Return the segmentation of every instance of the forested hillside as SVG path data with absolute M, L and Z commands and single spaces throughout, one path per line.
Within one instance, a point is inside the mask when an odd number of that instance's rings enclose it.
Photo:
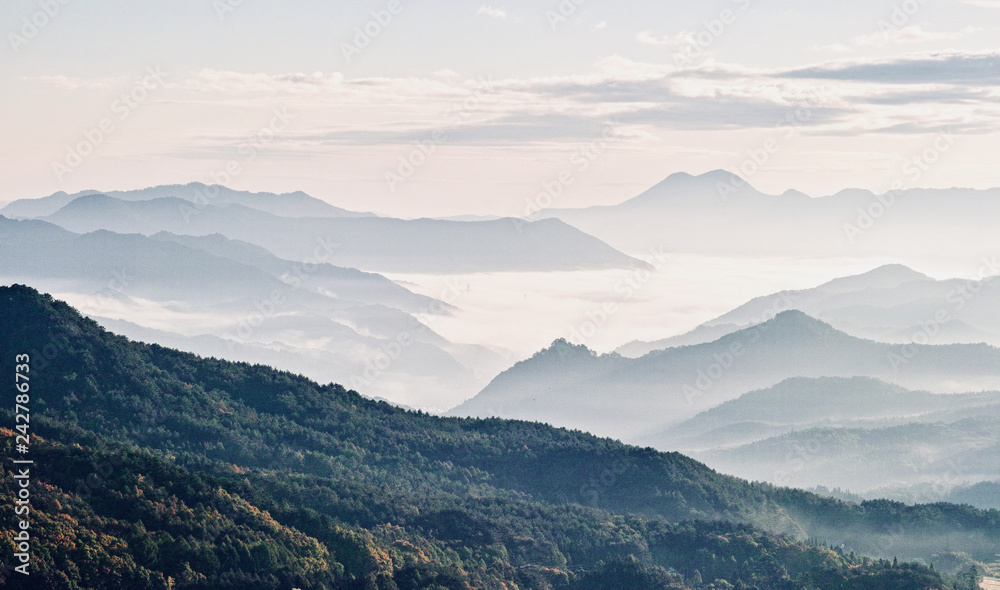
M 859 589 L 968 587 L 973 581 L 901 561 L 961 551 L 969 556 L 949 556 L 951 570 L 991 557 L 1000 539 L 1000 512 L 943 504 L 913 507 L 878 501 L 857 505 L 723 476 L 684 456 L 633 447 L 585 434 L 525 422 L 439 418 L 372 401 L 336 385 L 322 385 L 269 368 L 207 359 L 111 335 L 64 304 L 24 286 L 0 288 L 0 360 L 10 374 L 17 354 L 31 355 L 32 566 L 29 578 L 13 572 L 13 529 L 5 526 L 2 539 L 3 579 L 13 588 L 324 588 L 435 589 L 502 588 L 623 589 L 716 587 Z M 3 498 L 14 497 L 14 472 L 4 463 Z M 0 411 L 0 425 L 14 426 L 13 403 Z M 4 430 L 4 457 L 12 456 L 13 432 Z M 15 522 L 11 501 L 0 505 L 5 522 Z

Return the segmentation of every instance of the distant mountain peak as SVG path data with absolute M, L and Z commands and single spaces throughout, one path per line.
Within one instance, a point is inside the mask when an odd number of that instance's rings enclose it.
M 831 198 L 838 199 L 870 199 L 876 197 L 875 193 L 867 189 L 855 188 L 847 188 L 849 189 L 844 189 L 834 194 Z
M 78 210 L 89 209 L 100 206 L 105 206 L 112 203 L 122 203 L 123 201 L 109 196 L 102 193 L 89 193 L 78 197 L 71 201 L 61 209 L 70 210 L 74 209 Z
M 744 327 L 724 334 L 718 341 L 735 339 L 740 342 L 746 339 L 749 333 L 755 333 L 754 340 L 758 338 L 760 334 L 766 334 L 769 339 L 776 333 L 780 335 L 773 339 L 801 337 L 810 335 L 821 336 L 836 333 L 847 337 L 851 336 L 838 330 L 830 325 L 798 309 L 790 309 L 776 314 L 769 320 L 765 321 L 737 322 L 714 324 L 708 324 L 709 327 L 718 326 L 725 330 L 727 325 L 738 323 Z M 712 321 L 728 322 L 726 317 L 734 313 L 732 312 Z M 710 345 L 714 340 L 698 345 Z M 651 354 L 656 354 L 661 351 L 654 350 Z
M 733 198 L 764 196 L 745 180 L 733 173 L 723 170 L 713 170 L 696 176 L 685 172 L 675 172 L 664 180 L 638 196 L 624 203 L 625 206 L 654 205 L 666 200 L 705 201 L 712 200 L 723 202 Z
M 817 325 L 829 327 L 829 325 L 821 321 L 810 316 L 801 310 L 795 309 L 783 311 L 778 314 L 769 322 L 778 325 Z
M 685 172 L 680 172 L 674 173 L 667 177 L 660 185 L 672 184 L 684 186 L 687 185 L 708 185 L 714 188 L 717 183 L 730 183 L 736 186 L 749 186 L 749 183 L 734 173 L 721 169 L 716 169 L 701 174 L 695 175 Z
M 930 278 L 925 275 L 916 271 L 905 265 L 898 263 L 892 263 L 890 264 L 883 265 L 864 274 L 869 275 L 879 275 L 894 274 L 892 275 L 904 274 L 910 276 L 925 278 Z
M 697 179 L 709 181 L 727 181 L 736 180 L 741 182 L 745 182 L 741 177 L 731 172 L 721 169 L 715 169 L 699 175 L 695 175 L 694 178 Z
M 934 281 L 931 277 L 910 268 L 902 264 L 895 263 L 881 266 L 867 272 L 857 275 L 835 279 L 817 287 L 818 290 L 835 293 L 867 289 L 876 289 L 893 288 L 908 282 L 919 281 Z
M 768 335 L 778 341 L 789 341 L 793 339 L 824 337 L 834 334 L 843 334 L 828 324 L 820 320 L 816 319 L 797 309 L 780 312 L 772 319 L 761 325 Z M 761 329 L 761 326 L 748 328 L 748 330 Z
M 551 345 L 535 354 L 533 358 L 550 358 L 557 357 L 562 360 L 571 358 L 594 357 L 598 356 L 596 352 L 590 349 L 585 345 L 581 344 L 577 345 L 570 342 L 564 338 L 560 338 L 553 341 Z

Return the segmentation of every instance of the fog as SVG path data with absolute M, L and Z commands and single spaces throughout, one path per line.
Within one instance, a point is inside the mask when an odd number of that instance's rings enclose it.
M 863 273 L 889 261 L 882 259 L 777 259 L 730 258 L 689 255 L 662 255 L 662 260 L 640 253 L 630 253 L 658 267 L 647 276 L 643 270 L 613 270 L 535 273 L 486 273 L 455 275 L 401 274 L 390 273 L 386 275 L 414 291 L 453 303 L 459 310 L 450 317 L 420 317 L 448 340 L 502 347 L 523 359 L 562 337 L 600 352 L 609 352 L 632 340 L 654 340 L 683 333 L 754 298 L 782 290 L 811 288 L 834 278 Z M 610 315 L 604 311 L 605 304 L 614 304 Z

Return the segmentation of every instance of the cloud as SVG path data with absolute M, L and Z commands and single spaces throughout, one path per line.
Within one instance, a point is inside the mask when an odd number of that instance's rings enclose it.
M 989 122 L 985 123 L 979 122 L 957 121 L 940 120 L 931 122 L 919 121 L 906 121 L 873 130 L 874 132 L 888 134 L 913 134 L 924 135 L 934 133 L 961 134 L 975 135 L 976 134 L 995 133 L 1000 127 L 996 122 Z
M 333 145 L 361 145 L 406 144 L 428 141 L 434 133 L 443 134 L 448 145 L 521 145 L 554 142 L 586 141 L 600 136 L 609 123 L 587 115 L 510 113 L 457 124 L 451 122 L 442 125 L 393 129 L 336 129 L 323 132 L 296 136 L 295 140 Z
M 982 29 L 970 26 L 958 31 L 942 32 L 934 32 L 925 30 L 922 24 L 917 24 L 900 28 L 886 28 L 885 30 L 855 37 L 852 41 L 859 46 L 883 46 L 895 44 L 907 44 L 960 39 L 970 36 L 982 30 Z
M 465 96 L 469 91 L 467 86 L 478 82 L 461 82 L 448 71 L 437 71 L 433 77 L 367 78 L 348 79 L 342 73 L 336 72 L 329 73 L 317 72 L 310 74 L 298 73 L 278 74 L 250 73 L 209 69 L 202 69 L 178 83 L 170 86 L 174 88 L 209 95 L 226 95 L 251 100 L 267 97 L 314 99 L 327 102 L 339 102 L 384 100 L 391 101 L 403 97 L 446 100 Z
M 696 43 L 695 34 L 687 30 L 683 30 L 676 35 L 672 36 L 666 35 L 662 36 L 658 36 L 647 30 L 636 34 L 635 39 L 639 44 L 654 46 L 658 46 L 681 47 L 694 44 Z
M 849 53 L 854 52 L 854 48 L 838 43 L 835 44 L 825 45 L 813 45 L 808 48 L 808 51 L 815 52 Z
M 107 89 L 124 83 L 124 79 L 106 78 L 95 78 L 87 79 L 62 75 L 39 75 L 23 77 L 22 79 L 37 81 L 60 89 L 71 90 L 76 90 Z
M 253 93 L 277 93 L 289 95 L 304 94 L 316 94 L 322 92 L 332 92 L 345 87 L 345 77 L 339 73 L 325 74 L 319 71 L 311 74 L 295 73 L 273 75 L 261 73 L 251 73 L 217 70 L 205 68 L 198 71 L 179 84 L 183 89 L 202 92 L 242 94 Z
M 995 9 L 1000 9 L 1000 0 L 958 0 L 963 4 L 977 7 Z
M 885 26 L 879 31 L 857 36 L 852 39 L 850 45 L 839 43 L 824 45 L 811 45 L 808 50 L 814 52 L 847 53 L 855 52 L 858 48 L 877 47 L 883 47 L 895 45 L 924 43 L 931 42 L 956 40 L 966 38 L 984 30 L 977 27 L 969 26 L 957 31 L 927 31 L 922 24 L 901 27 Z M 1000 0 L 996 1 L 1000 4 Z
M 483 5 L 478 9 L 478 14 L 485 15 L 492 18 L 500 20 L 507 20 L 507 15 L 506 10 L 499 8 L 495 8 L 489 5 Z
M 837 80 L 889 84 L 953 84 L 977 86 L 992 86 L 1000 84 L 1000 53 L 973 53 L 949 52 L 914 55 L 879 61 L 861 61 L 826 64 L 780 73 L 778 77 L 791 78 Z
M 787 126 L 787 117 L 796 110 L 788 106 L 766 101 L 734 97 L 726 97 L 717 100 L 681 99 L 671 104 L 661 105 L 618 115 L 618 119 L 624 123 L 660 126 L 678 130 L 726 130 L 756 128 L 774 128 L 783 123 Z M 799 127 L 815 127 L 843 121 L 851 114 L 851 110 L 826 107 L 809 108 L 809 117 L 804 121 L 799 123 Z
M 890 91 L 871 96 L 859 97 L 854 100 L 868 104 L 889 105 L 909 105 L 921 103 L 956 104 L 979 104 L 995 100 L 994 96 L 986 89 L 980 89 L 964 87 L 952 87 L 947 89 L 939 88 L 910 90 L 900 91 Z
M 671 99 L 674 95 L 667 78 L 657 78 L 641 80 L 635 80 L 608 78 L 592 79 L 571 79 L 537 80 L 532 85 L 533 92 L 550 96 L 566 98 L 585 103 L 655 103 Z
M 476 84 L 458 77 L 345 79 L 338 75 L 309 76 L 293 75 L 268 77 L 266 84 L 251 74 L 245 84 L 290 90 L 321 85 L 316 97 L 337 104 L 406 105 L 417 110 L 394 116 L 389 108 L 379 124 L 343 124 L 313 141 L 335 144 L 402 144 L 426 139 L 434 130 L 449 129 L 449 142 L 472 145 L 569 142 L 595 135 L 609 119 L 649 134 L 669 130 L 724 130 L 774 128 L 805 105 L 810 115 L 795 126 L 804 132 L 833 134 L 862 132 L 911 133 L 947 126 L 963 133 L 991 131 L 1000 114 L 995 105 L 998 92 L 988 86 L 1000 84 L 997 54 L 913 54 L 885 60 L 833 61 L 795 70 L 772 70 L 715 62 L 694 68 L 636 62 L 620 56 L 604 57 L 593 74 L 495 80 L 460 125 L 452 125 L 454 107 L 477 95 Z M 209 78 L 229 79 L 228 74 L 214 73 Z
M 350 78 L 338 72 L 268 74 L 205 69 L 177 75 L 170 98 L 179 104 L 233 106 L 252 117 L 285 103 L 313 124 L 284 135 L 279 149 L 322 152 L 342 146 L 404 145 L 428 140 L 436 130 L 446 132 L 448 144 L 473 146 L 572 145 L 600 136 L 611 120 L 622 135 L 623 143 L 639 146 L 672 141 L 670 132 L 786 129 L 792 116 L 797 133 L 842 137 L 859 133 L 916 134 L 947 128 L 963 134 L 994 133 L 1000 126 L 1000 54 L 951 52 L 902 55 L 890 59 L 825 61 L 797 69 L 772 69 L 712 61 L 696 67 L 678 67 L 670 63 L 644 63 L 615 54 L 598 60 L 589 74 L 512 78 L 482 81 L 468 80 L 450 70 L 440 70 L 424 76 Z M 229 146 L 237 139 L 207 125 L 191 136 L 191 148 Z M 54 78 L 45 81 L 68 89 L 92 83 L 84 79 Z

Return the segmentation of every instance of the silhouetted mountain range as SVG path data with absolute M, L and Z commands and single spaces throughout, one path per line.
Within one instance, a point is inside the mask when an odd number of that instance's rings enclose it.
M 174 198 L 187 201 L 194 210 L 209 205 L 239 205 L 285 217 L 366 217 L 374 214 L 349 211 L 332 205 L 301 192 L 280 194 L 239 191 L 218 185 L 207 185 L 200 183 L 190 183 L 186 185 L 166 185 L 137 190 L 104 192 L 91 190 L 70 194 L 59 192 L 44 198 L 17 200 L 0 209 L 0 214 L 10 217 L 31 218 L 45 217 L 53 214 L 80 197 L 101 194 L 123 201 L 146 201 L 163 198 Z
M 742 444 L 813 427 L 861 427 L 874 428 L 916 422 L 953 422 L 969 417 L 1000 413 L 1000 392 L 990 392 L 943 395 L 911 390 L 869 377 L 825 377 L 817 379 L 790 378 L 770 388 L 753 391 L 705 411 L 678 425 L 641 441 L 658 448 L 690 451 Z
M 393 272 L 459 272 L 565 270 L 596 268 L 647 267 L 646 263 L 624 255 L 596 239 L 555 219 L 530 223 L 512 219 L 475 222 L 443 221 L 427 219 L 405 220 L 375 217 L 284 217 L 238 204 L 195 204 L 173 196 L 140 201 L 126 201 L 100 194 L 80 196 L 43 220 L 82 234 L 102 229 L 123 233 L 138 233 L 149 235 L 164 231 L 180 235 L 202 236 L 215 233 L 263 247 L 279 257 L 297 261 L 307 260 L 319 251 L 325 252 L 332 264 L 374 271 Z
M 840 486 L 861 493 L 896 488 L 918 488 L 923 486 L 936 495 L 925 494 L 925 501 L 944 501 L 953 488 L 996 478 L 1000 467 L 1000 418 L 995 405 L 977 416 L 954 421 L 915 422 L 878 428 L 846 428 L 814 427 L 739 446 L 691 453 L 695 457 L 720 470 L 754 480 L 801 487 Z
M 681 450 L 717 469 L 751 479 L 807 487 L 842 488 L 874 497 L 936 501 L 948 499 L 959 487 L 995 478 L 1000 466 L 996 460 L 1000 434 L 1000 391 L 947 395 L 908 390 L 873 378 L 791 378 L 771 388 L 751 392 L 706 411 L 678 425 L 636 441 L 663 450 Z
M 730 256 L 787 256 L 792 251 L 798 256 L 885 256 L 899 259 L 941 255 L 977 258 L 985 252 L 994 252 L 995 220 L 1000 218 L 1000 188 L 982 191 L 969 189 L 909 189 L 877 195 L 867 190 L 851 189 L 815 199 L 794 190 L 778 195 L 767 195 L 753 188 L 747 181 L 727 171 L 717 170 L 697 176 L 678 172 L 645 192 L 618 205 L 573 209 L 544 209 L 531 218 L 559 218 L 625 252 L 636 253 L 650 250 Z
M 382 276 L 314 261 L 308 265 L 283 260 L 256 246 L 215 235 L 196 237 L 159 233 L 150 238 L 139 234 L 119 234 L 104 230 L 79 235 L 42 221 L 15 221 L 0 216 L 0 277 L 9 282 L 23 281 L 72 295 L 92 314 L 136 339 L 173 344 L 194 352 L 236 360 L 282 364 L 321 380 L 363 384 L 374 395 L 393 398 L 405 389 L 415 396 L 413 402 L 444 408 L 479 388 L 505 364 L 504 357 L 485 347 L 449 342 L 416 318 L 414 314 L 433 317 L 451 313 L 451 304 L 413 293 Z
M 787 311 L 764 323 L 729 334 L 713 342 L 658 351 L 633 360 L 615 354 L 597 355 L 585 348 L 558 341 L 548 349 L 502 373 L 479 394 L 451 411 L 451 415 L 484 416 L 535 420 L 632 441 L 688 419 L 702 411 L 759 388 L 769 387 L 791 377 L 876 377 L 900 385 L 938 392 L 954 392 L 1000 387 L 1000 350 L 986 345 L 898 346 L 852 337 L 798 311 Z
M 994 345 L 1000 344 L 1000 277 L 995 276 L 1000 270 L 1000 261 L 983 259 L 982 280 L 953 279 L 936 280 L 901 265 L 886 265 L 860 275 L 836 279 L 812 289 L 785 291 L 755 298 L 731 311 L 705 323 L 689 333 L 652 342 L 633 341 L 616 350 L 626 356 L 635 357 L 666 348 L 708 342 L 746 326 L 759 323 L 781 310 L 798 309 L 852 335 L 892 343 L 918 342 L 940 344 L 985 342 Z

